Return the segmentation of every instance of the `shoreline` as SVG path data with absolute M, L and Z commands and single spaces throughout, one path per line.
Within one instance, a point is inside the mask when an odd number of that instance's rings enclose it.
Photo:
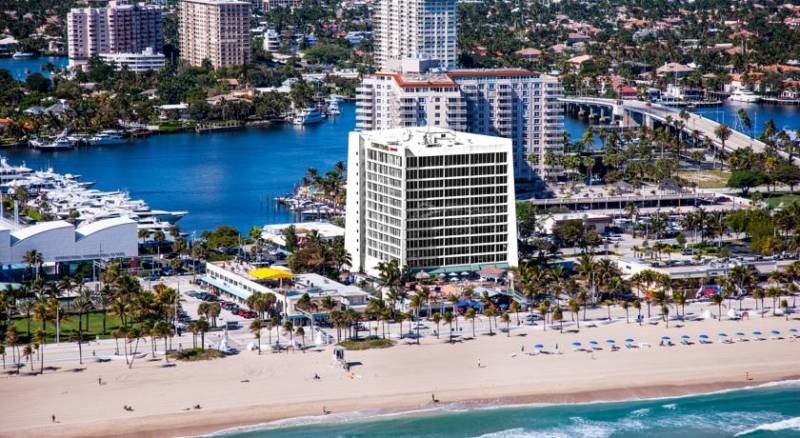
M 322 425 L 354 420 L 371 421 L 386 417 L 406 416 L 445 413 L 449 411 L 461 412 L 494 409 L 543 408 L 559 406 L 668 400 L 716 394 L 740 390 L 752 390 L 772 386 L 800 382 L 800 374 L 762 381 L 754 384 L 750 382 L 718 382 L 683 385 L 657 385 L 634 388 L 549 394 L 536 394 L 488 399 L 475 399 L 455 400 L 440 404 L 429 404 L 414 406 L 377 407 L 346 411 L 330 416 L 312 415 L 275 418 L 259 423 L 241 425 L 210 431 L 205 425 L 186 429 L 191 433 L 181 437 L 210 436 L 224 436 L 235 433 L 242 433 L 307 425 L 307 424 Z M 303 418 L 310 421 L 300 423 Z M 171 432 L 164 429 L 161 433 Z
M 93 422 L 55 429 L 49 427 L 0 433 L 0 436 L 22 436 L 143 437 L 178 437 L 219 436 L 307 425 L 322 425 L 355 420 L 369 421 L 391 416 L 406 416 L 489 409 L 540 408 L 578 404 L 593 404 L 639 402 L 701 396 L 740 390 L 751 390 L 800 382 L 800 374 L 775 372 L 765 378 L 742 381 L 724 380 L 705 383 L 692 383 L 681 385 L 647 385 L 552 393 L 546 392 L 484 398 L 460 397 L 459 393 L 468 391 L 445 391 L 438 394 L 452 397 L 441 403 L 403 404 L 402 400 L 424 399 L 429 393 L 411 393 L 375 399 L 320 400 L 277 406 L 267 404 L 206 411 L 195 411 L 143 417 L 127 422 L 107 421 Z M 320 404 L 336 412 L 328 416 L 319 415 Z M 391 403 L 396 398 L 401 404 Z
M 161 361 L 141 361 L 131 369 L 119 362 L 86 365 L 78 371 L 66 364 L 53 371 L 34 376 L 0 376 L 0 400 L 6 400 L 0 423 L 0 435 L 17 437 L 110 436 L 158 437 L 232 433 L 276 427 L 378 418 L 387 415 L 412 415 L 430 412 L 562 404 L 634 401 L 695 395 L 800 379 L 800 345 L 795 338 L 688 346 L 656 347 L 663 334 L 696 336 L 711 331 L 752 331 L 766 327 L 784 330 L 797 325 L 798 320 L 760 319 L 754 320 L 693 322 L 681 327 L 635 326 L 621 322 L 568 334 L 522 327 L 512 336 L 482 336 L 452 344 L 445 340 L 427 339 L 420 345 L 405 342 L 386 349 L 347 352 L 347 360 L 353 368 L 347 373 L 333 359 L 331 346 L 298 353 L 258 355 L 249 351 L 221 360 L 179 363 L 166 368 Z M 536 354 L 520 352 L 522 346 L 538 343 L 553 346 L 591 339 L 620 339 L 632 335 L 644 345 L 634 349 Z M 322 415 L 323 405 L 332 415 Z M 431 403 L 432 394 L 440 403 Z

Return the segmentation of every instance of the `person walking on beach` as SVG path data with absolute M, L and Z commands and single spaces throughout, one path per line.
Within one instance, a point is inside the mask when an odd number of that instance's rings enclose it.
M 477 364 L 478 368 L 482 368 L 481 361 L 478 357 Z
M 52 423 L 55 423 L 56 421 L 56 417 L 53 413 L 51 416 Z

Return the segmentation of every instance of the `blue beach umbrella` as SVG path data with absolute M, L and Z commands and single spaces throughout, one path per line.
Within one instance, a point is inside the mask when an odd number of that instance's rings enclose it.
M 705 334 L 702 334 L 697 337 L 701 338 L 709 338 L 709 336 Z
M 690 336 L 686 335 L 682 335 L 681 338 L 684 339 L 690 339 Z
M 624 342 L 630 343 L 634 342 L 634 339 L 632 338 L 628 338 L 624 340 L 626 341 Z
M 741 332 L 736 332 L 736 336 L 745 336 L 745 333 Z
M 536 349 L 543 349 L 544 347 L 544 345 L 542 344 L 537 344 L 533 347 Z
M 762 332 L 760 331 L 753 331 L 752 334 L 756 336 L 761 336 L 762 334 Z
M 661 339 L 662 340 L 670 341 L 672 339 L 668 336 L 662 336 Z
M 792 333 L 798 333 L 798 329 L 792 328 L 791 327 L 788 331 Z
M 582 345 L 581 343 L 576 341 L 577 342 L 573 342 L 572 345 L 572 346 L 579 347 Z
M 717 335 L 720 337 L 727 337 L 729 336 L 725 333 L 721 332 Z
M 607 344 L 611 344 L 611 345 L 615 344 L 615 341 L 612 339 L 608 339 L 605 341 Z
M 593 346 L 597 346 L 598 344 L 598 342 L 593 340 L 594 341 L 590 341 L 589 344 Z
M 771 330 L 771 332 L 770 333 L 774 335 L 780 335 L 781 333 L 780 331 L 776 330 Z

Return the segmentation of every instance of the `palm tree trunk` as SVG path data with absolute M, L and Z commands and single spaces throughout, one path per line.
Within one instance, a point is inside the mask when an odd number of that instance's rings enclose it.
M 164 355 L 166 363 L 169 363 L 168 353 L 167 344 L 167 336 L 164 336 L 164 342 L 165 350 Z

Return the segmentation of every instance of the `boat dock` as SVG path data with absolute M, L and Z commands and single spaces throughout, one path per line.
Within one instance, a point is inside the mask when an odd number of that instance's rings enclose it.
M 200 123 L 195 126 L 195 132 L 200 133 L 205 133 L 223 131 L 238 129 L 244 127 L 243 123 L 236 121 L 225 121 L 227 122 L 205 123 Z

